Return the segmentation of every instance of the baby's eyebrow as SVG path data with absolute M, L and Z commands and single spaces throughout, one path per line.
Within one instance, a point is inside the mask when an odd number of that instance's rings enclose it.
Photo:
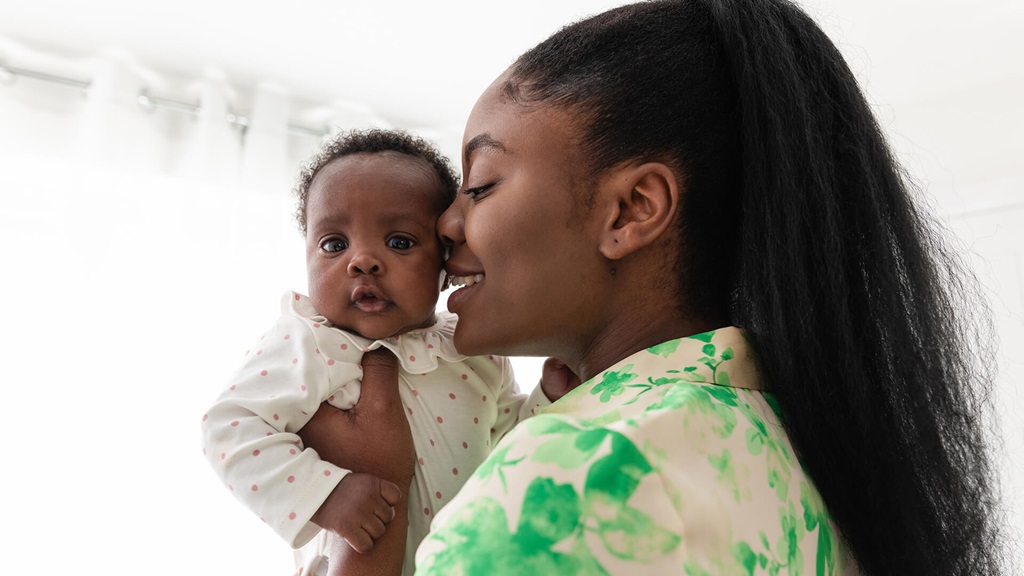
M 476 136 L 467 143 L 464 150 L 464 156 L 463 160 L 465 164 L 469 164 L 469 160 L 475 150 L 482 148 L 493 148 L 507 153 L 506 147 L 500 142 L 496 140 L 486 133 L 484 133 Z

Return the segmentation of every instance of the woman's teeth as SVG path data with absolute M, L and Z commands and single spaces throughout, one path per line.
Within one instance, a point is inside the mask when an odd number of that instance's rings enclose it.
M 470 276 L 450 276 L 450 285 L 457 287 L 465 286 L 468 287 L 473 286 L 474 284 L 482 282 L 484 278 L 483 273 Z

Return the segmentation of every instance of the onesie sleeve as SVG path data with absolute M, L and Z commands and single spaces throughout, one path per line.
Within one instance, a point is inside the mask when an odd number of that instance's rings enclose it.
M 305 425 L 320 405 L 340 386 L 361 376 L 357 363 L 341 366 L 321 355 L 310 327 L 297 317 L 283 316 L 248 353 L 242 366 L 231 378 L 227 387 L 202 418 L 202 436 L 204 453 L 209 464 L 236 498 L 263 520 L 294 548 L 302 546 L 321 530 L 309 520 L 348 471 L 322 460 L 313 449 L 304 449 L 296 432 Z
M 491 446 L 495 446 L 500 439 L 518 422 L 536 414 L 539 409 L 551 403 L 538 385 L 529 396 L 521 392 L 515 378 L 511 363 L 508 358 L 494 355 L 494 360 L 499 363 L 501 369 L 500 386 L 497 396 L 497 414 L 491 435 Z

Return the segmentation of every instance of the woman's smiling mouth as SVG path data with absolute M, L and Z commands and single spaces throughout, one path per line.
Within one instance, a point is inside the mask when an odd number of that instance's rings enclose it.
M 460 276 L 449 276 L 450 285 L 454 287 L 470 287 L 478 283 L 482 282 L 484 278 L 484 274 L 474 274 L 476 275 Z

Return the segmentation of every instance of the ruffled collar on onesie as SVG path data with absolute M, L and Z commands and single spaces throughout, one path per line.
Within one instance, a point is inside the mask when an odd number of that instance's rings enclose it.
M 283 295 L 281 305 L 282 313 L 302 317 L 322 326 L 334 328 L 357 349 L 365 351 L 377 349 L 382 346 L 393 352 L 400 361 L 402 369 L 409 373 L 418 374 L 429 373 L 437 368 L 439 358 L 449 362 L 458 362 L 464 360 L 466 356 L 459 354 L 455 348 L 453 338 L 454 331 L 457 321 L 456 315 L 447 311 L 437 311 L 436 321 L 432 326 L 414 330 L 398 336 L 375 340 L 366 338 L 336 327 L 313 307 L 311 300 L 306 296 L 293 291 L 288 291 Z

